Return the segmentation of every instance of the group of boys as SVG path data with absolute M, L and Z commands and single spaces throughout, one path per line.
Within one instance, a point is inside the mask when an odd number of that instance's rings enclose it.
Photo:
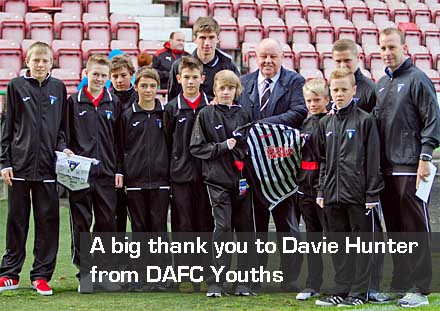
M 239 105 L 242 88 L 237 68 L 225 54 L 216 48 L 218 41 L 217 27 L 208 17 L 196 21 L 194 35 L 199 47 L 192 56 L 184 56 L 172 64 L 169 83 L 169 103 L 164 106 L 155 98 L 160 81 L 158 73 L 150 68 L 137 71 L 134 85 L 130 83 L 134 70 L 128 57 L 116 56 L 110 61 L 102 55 L 92 55 L 87 62 L 88 85 L 68 99 L 62 82 L 50 76 L 53 59 L 49 46 L 38 41 L 27 52 L 26 63 L 29 69 L 24 76 L 13 79 L 8 86 L 8 100 L 2 128 L 1 153 L 2 177 L 9 186 L 8 214 L 6 248 L 0 270 L 0 291 L 18 288 L 19 274 L 24 261 L 31 202 L 33 206 L 35 223 L 34 261 L 31 277 L 32 286 L 42 295 L 52 295 L 52 290 L 48 283 L 54 271 L 58 246 L 59 208 L 54 169 L 55 151 L 100 159 L 100 164 L 91 167 L 88 189 L 70 192 L 69 199 L 72 222 L 72 240 L 73 262 L 79 269 L 92 259 L 80 253 L 80 232 L 89 232 L 93 222 L 95 232 L 125 232 L 127 208 L 133 232 L 166 232 L 168 207 L 172 190 L 172 232 L 214 232 L 213 241 L 222 241 L 232 232 L 255 232 L 251 190 L 247 191 L 246 164 L 249 160 L 246 141 L 234 134 L 234 129 L 254 121 L 254 117 Z M 386 216 L 384 197 L 378 198 L 384 187 L 380 169 L 385 167 L 385 189 L 395 181 L 396 166 L 404 170 L 408 159 L 394 159 L 382 138 L 389 134 L 384 92 L 400 75 L 409 80 L 396 85 L 398 94 L 406 84 L 417 82 L 406 77 L 402 68 L 416 71 L 417 77 L 425 78 L 401 55 L 387 58 L 390 82 L 386 76 L 379 81 L 378 100 L 374 115 L 379 121 L 379 127 L 370 112 L 375 104 L 375 92 L 363 86 L 359 68 L 349 64 L 356 54 L 349 43 L 342 41 L 334 48 L 333 55 L 339 68 L 332 73 L 328 85 L 322 80 L 308 81 L 302 89 L 310 116 L 301 126 L 305 141 L 299 183 L 298 205 L 309 232 L 373 232 L 381 229 L 376 210 L 381 199 Z M 322 306 L 360 306 L 373 297 L 369 294 L 371 274 L 380 269 L 381 262 L 371 262 L 371 256 L 333 257 L 336 285 L 332 295 L 318 299 L 315 304 Z M 422 80 L 428 87 L 426 98 L 428 102 L 421 108 L 422 150 L 416 150 L 416 164 L 411 162 L 405 176 L 427 177 L 426 164 L 418 162 L 418 154 L 422 154 L 421 162 L 426 162 L 439 142 L 438 107 L 431 97 L 431 81 Z M 402 284 L 393 279 L 393 289 L 406 293 L 415 285 L 416 293 L 407 294 L 399 300 L 399 305 L 409 307 L 427 304 L 430 276 L 423 279 L 410 275 Z M 309 259 L 309 276 L 306 287 L 296 298 L 302 300 L 318 296 L 322 280 L 322 258 L 311 255 Z M 381 32 L 380 41 L 384 56 L 404 43 L 387 42 L 402 35 L 394 29 Z M 208 277 L 208 297 L 220 297 L 223 292 L 223 274 L 220 282 Z M 411 123 L 402 125 L 405 137 L 411 144 L 419 145 Z M 252 294 L 248 284 L 239 283 L 234 286 L 235 295 L 248 296 Z M 263 94 L 272 92 L 268 86 L 261 94 L 259 112 L 264 113 L 269 100 Z M 213 265 L 230 267 L 231 257 L 223 255 L 214 260 Z M 251 261 L 242 256 L 238 260 L 239 270 L 248 270 Z M 431 264 L 425 251 L 417 265 Z M 176 256 L 176 264 L 188 262 L 188 257 Z M 103 283 L 104 289 L 116 290 L 116 284 Z M 110 90 L 104 86 L 108 78 L 113 82 Z M 409 97 L 419 93 L 408 86 Z M 417 201 L 410 207 L 417 211 L 421 203 Z M 334 102 L 328 113 L 329 93 Z M 94 290 L 79 287 L 79 292 L 90 292 Z M 163 290 L 164 284 L 155 284 L 155 289 Z M 411 112 L 417 116 L 419 107 L 415 106 Z M 411 270 L 409 260 L 402 269 Z M 413 231 L 429 229 L 429 224 L 424 228 L 416 227 Z M 388 226 L 392 217 L 384 218 Z

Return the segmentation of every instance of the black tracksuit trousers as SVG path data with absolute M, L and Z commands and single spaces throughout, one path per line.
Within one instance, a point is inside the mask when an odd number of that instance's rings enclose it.
M 6 233 L 6 250 L 1 261 L 0 276 L 6 277 L 14 279 L 18 279 L 25 259 L 26 249 L 26 243 L 29 226 L 29 220 L 31 209 L 31 200 L 32 204 L 35 227 L 34 248 L 33 253 L 35 257 L 30 275 L 30 280 L 43 279 L 50 281 L 55 268 L 59 237 L 59 205 L 57 189 L 55 182 L 32 181 L 26 181 L 12 180 L 13 186 L 8 188 L 8 213 Z
M 381 200 L 387 232 L 392 233 L 397 233 L 395 240 L 412 240 L 417 239 L 419 245 L 415 250 L 414 254 L 403 255 L 399 254 L 393 256 L 393 276 L 391 284 L 392 289 L 400 291 L 407 291 L 413 287 L 422 294 L 429 294 L 432 277 L 432 265 L 430 239 L 429 235 L 430 229 L 428 208 L 426 204 L 415 195 L 416 191 L 416 175 L 411 176 L 384 176 L 385 188 L 381 195 Z M 405 231 L 412 236 L 404 236 Z M 417 235 L 413 234 L 417 231 Z
M 73 262 L 80 270 L 81 275 L 88 274 L 91 266 L 94 261 L 100 264 L 100 268 L 108 267 L 110 263 L 102 256 L 100 256 L 100 252 L 95 253 L 92 260 L 92 255 L 84 251 L 81 253 L 81 248 L 85 246 L 87 250 L 92 244 L 90 233 L 83 236 L 83 244 L 81 244 L 81 233 L 89 233 L 94 219 L 93 232 L 116 232 L 115 212 L 116 208 L 116 192 L 114 186 L 108 183 L 103 183 L 96 181 L 91 183 L 89 188 L 77 191 L 70 191 L 69 196 L 72 232 L 72 244 Z
M 364 205 L 350 205 L 340 204 L 338 205 L 325 205 L 324 210 L 327 221 L 329 232 L 329 240 L 336 240 L 339 247 L 338 253 L 332 256 L 335 273 L 335 286 L 333 290 L 333 294 L 344 297 L 348 295 L 366 301 L 368 292 L 370 286 L 372 262 L 372 254 L 359 254 L 352 250 L 348 255 L 345 251 L 345 233 L 363 233 L 369 236 L 363 235 L 360 237 L 372 239 L 372 234 L 367 234 L 373 231 L 373 212 L 366 209 Z

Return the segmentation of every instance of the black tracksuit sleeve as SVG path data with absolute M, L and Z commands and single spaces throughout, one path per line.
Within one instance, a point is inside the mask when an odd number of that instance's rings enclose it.
M 15 99 L 15 92 L 12 83 L 9 83 L 7 87 L 6 109 L 3 113 L 1 120 L 2 121 L 1 128 L 2 132 L 1 141 L 1 150 L 0 157 L 1 169 L 12 167 L 11 160 L 11 141 L 13 138 L 13 124 L 15 113 L 14 107 L 16 106 Z
M 66 134 L 68 125 L 69 117 L 67 103 L 67 93 L 65 87 L 63 91 L 63 96 L 62 100 L 63 110 L 62 114 L 63 114 L 60 127 L 58 131 L 57 138 L 57 145 L 56 150 L 61 152 L 65 149 L 67 148 L 67 141 Z
M 160 57 L 159 57 L 155 55 L 153 57 L 153 61 L 152 66 L 158 73 L 161 81 L 169 78 L 170 72 L 165 70 L 160 70 L 161 67 L 162 69 Z
M 326 149 L 325 142 L 326 144 L 325 127 L 325 123 L 321 121 L 319 124 L 319 133 L 317 141 L 318 146 L 319 150 L 319 167 L 320 171 L 319 173 L 319 177 L 318 190 L 317 197 L 323 198 L 324 197 L 323 190 L 324 192 L 323 186 L 325 181 L 326 171 Z
M 172 65 L 169 75 L 168 86 L 168 101 L 170 101 L 176 97 L 178 96 L 180 88 L 179 87 L 177 79 L 178 69 L 179 60 L 176 60 Z
M 422 128 L 420 132 L 422 146 L 421 153 L 424 154 L 432 155 L 434 149 L 439 146 L 440 130 L 440 124 L 439 120 L 440 116 L 436 93 L 432 83 L 425 75 L 420 75 L 420 78 L 415 85 L 411 85 L 412 97 L 417 102 L 419 117 L 422 122 Z
M 383 181 L 380 172 L 380 142 L 378 129 L 375 120 L 371 118 L 366 119 L 364 124 L 365 128 L 364 130 L 366 134 L 365 137 L 367 141 L 363 144 L 366 146 L 366 150 L 365 154 L 366 158 L 365 177 L 366 175 L 365 200 L 366 203 L 375 203 L 379 202 L 379 193 L 383 188 Z
M 166 105 L 165 108 L 164 115 L 163 120 L 164 118 L 164 132 L 168 150 L 170 156 L 171 156 L 173 143 L 173 134 L 175 130 L 175 119 L 173 116 L 173 107 L 170 105 Z
M 65 127 L 65 131 L 66 147 L 71 150 L 72 150 L 72 144 L 74 140 L 73 134 L 75 133 L 74 128 L 74 120 L 75 116 L 74 107 L 74 103 L 72 97 L 74 95 L 70 95 L 67 100 L 66 107 L 66 113 L 67 119 Z
M 197 117 L 194 126 L 191 139 L 190 146 L 190 151 L 193 156 L 203 160 L 213 159 L 224 154 L 229 151 L 226 140 L 220 143 L 214 142 L 207 142 L 205 128 L 204 120 L 202 117 L 202 112 Z
M 120 138 L 119 138 L 122 134 L 120 131 L 121 127 L 122 111 L 122 104 L 118 101 L 120 100 L 116 100 L 116 110 L 117 116 L 114 128 L 115 138 L 114 137 L 115 144 L 114 149 L 115 147 L 116 157 L 116 174 L 122 174 L 123 168 L 122 164 L 124 155 L 123 152 L 123 145 L 120 144 Z

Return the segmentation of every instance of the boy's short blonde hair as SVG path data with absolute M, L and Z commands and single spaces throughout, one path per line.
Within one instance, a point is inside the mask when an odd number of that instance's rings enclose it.
M 329 97 L 329 89 L 327 84 L 325 80 L 320 78 L 316 78 L 308 81 L 304 84 L 303 88 L 303 92 L 304 94 L 307 92 L 311 92 L 319 96 L 328 97 Z
M 234 99 L 237 99 L 240 95 L 242 91 L 242 86 L 239 78 L 233 71 L 229 70 L 223 70 L 218 72 L 217 72 L 214 78 L 214 84 L 213 86 L 214 90 L 219 86 L 229 86 L 234 87 L 236 88 L 235 97 Z
M 123 69 L 126 68 L 130 74 L 130 75 L 134 75 L 135 69 L 129 55 L 123 54 L 122 55 L 118 55 L 112 58 L 111 60 L 110 67 L 110 71 L 113 72 L 117 70 Z
M 193 26 L 193 37 L 197 37 L 198 33 L 201 32 L 215 32 L 218 36 L 220 32 L 220 27 L 217 21 L 213 18 L 204 16 L 205 17 L 199 17 L 195 22 Z
M 88 59 L 86 66 L 87 70 L 90 70 L 90 67 L 95 64 L 102 65 L 109 67 L 109 71 L 111 66 L 109 59 L 108 58 L 108 57 L 102 54 L 92 54 Z
M 49 54 L 51 59 L 53 60 L 53 54 L 52 50 L 48 44 L 44 42 L 38 41 L 30 45 L 28 49 L 25 57 L 29 59 L 33 53 L 45 53 Z
M 336 69 L 332 72 L 330 77 L 329 84 L 330 84 L 332 80 L 337 79 L 342 79 L 348 77 L 353 87 L 354 86 L 356 85 L 354 74 L 347 68 L 339 68 L 337 69 Z
M 160 78 L 158 73 L 155 69 L 147 67 L 144 67 L 136 73 L 135 83 L 134 83 L 136 87 L 137 87 L 141 78 L 148 78 L 152 79 L 156 81 L 158 86 L 160 85 Z

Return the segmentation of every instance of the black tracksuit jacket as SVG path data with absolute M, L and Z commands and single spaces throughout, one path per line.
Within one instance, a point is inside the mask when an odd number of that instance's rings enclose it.
M 169 186 L 169 155 L 165 137 L 163 114 L 164 116 L 164 108 L 156 98 L 155 107 L 152 111 L 143 110 L 137 103 L 133 103 L 131 108 L 124 111 L 121 118 L 120 127 L 120 143 L 123 153 L 123 170 L 125 185 L 129 188 L 154 189 L 165 186 Z
M 194 110 L 186 103 L 182 93 L 166 105 L 164 117 L 165 132 L 170 152 L 170 177 L 171 181 L 177 183 L 202 182 L 202 164 L 201 160 L 192 156 L 189 150 L 192 132 L 196 118 L 202 108 L 206 107 L 210 100 L 202 91 L 202 97 L 199 106 Z
M 98 179 L 106 183 L 114 184 L 114 177 L 116 173 L 121 173 L 120 164 L 120 154 L 118 154 L 116 143 L 117 124 L 119 121 L 121 110 L 119 99 L 111 94 L 109 90 L 105 88 L 103 97 L 96 109 L 83 90 L 70 96 L 68 100 L 69 117 L 68 144 L 68 148 L 72 150 L 76 155 L 94 158 L 100 161 L 98 165 L 92 165 L 90 171 L 89 180 L 92 181 Z
M 320 172 L 318 192 L 318 197 L 323 197 L 325 205 L 336 205 L 340 204 L 353 205 L 361 205 L 379 202 L 379 193 L 383 187 L 383 183 L 380 173 L 380 142 L 376 122 L 372 116 L 359 108 L 352 101 L 349 105 L 337 111 L 335 115 L 324 116 L 320 121 L 319 145 L 320 159 Z
M 378 81 L 376 89 L 377 103 L 374 114 L 377 119 L 381 139 L 382 167 L 384 174 L 388 175 L 394 172 L 407 173 L 417 173 L 420 153 L 432 155 L 433 150 L 439 146 L 440 138 L 440 116 L 435 89 L 430 79 L 419 69 L 413 65 L 411 59 L 407 58 L 393 73 L 389 72 Z
M 304 136 L 305 143 L 301 150 L 301 161 L 312 162 L 319 162 L 319 124 L 320 120 L 327 114 L 323 113 L 318 115 L 312 115 L 305 120 L 304 121 L 302 127 L 301 132 Z M 316 197 L 319 180 L 319 168 L 315 170 L 306 170 L 301 168 L 297 177 L 297 183 L 299 186 L 299 191 L 306 195 Z
M 64 84 L 58 79 L 48 76 L 41 84 L 35 79 L 26 75 L 11 80 L 7 88 L 7 99 L 6 110 L 2 118 L 2 132 L 0 162 L 1 169 L 11 167 L 15 178 L 22 178 L 29 181 L 38 181 L 55 179 L 55 165 L 56 161 L 55 150 L 62 151 L 66 148 L 65 130 L 67 93 Z
M 124 111 L 128 108 L 130 108 L 133 103 L 138 101 L 138 94 L 135 90 L 133 85 L 131 85 L 131 86 L 128 90 L 120 91 L 116 90 L 113 86 L 110 89 L 111 94 L 117 96 L 121 105 L 122 109 L 122 111 Z
M 220 187 L 229 191 L 238 190 L 238 185 L 241 174 L 234 164 L 235 159 L 243 161 L 247 154 L 248 150 L 246 140 L 233 136 L 233 131 L 238 127 L 252 122 L 250 116 L 241 106 L 230 106 L 219 104 L 212 106 L 208 106 L 201 110 L 196 120 L 191 138 L 190 151 L 193 156 L 203 160 L 202 165 L 202 171 L 205 183 Z M 236 138 L 237 142 L 236 147 L 229 151 L 226 140 L 230 138 Z
M 209 96 L 214 97 L 213 89 L 214 79 L 216 73 L 222 70 L 230 70 L 234 72 L 239 76 L 240 72 L 238 68 L 232 60 L 231 56 L 222 51 L 217 49 L 213 60 L 206 64 L 203 64 L 203 74 L 205 75 L 205 79 L 201 86 L 201 90 Z M 181 91 L 181 87 L 177 80 L 178 68 L 181 58 L 175 61 L 172 65 L 168 85 L 168 100 L 171 100 L 178 96 Z M 197 54 L 197 50 L 195 50 L 192 55 L 194 57 L 198 59 Z

